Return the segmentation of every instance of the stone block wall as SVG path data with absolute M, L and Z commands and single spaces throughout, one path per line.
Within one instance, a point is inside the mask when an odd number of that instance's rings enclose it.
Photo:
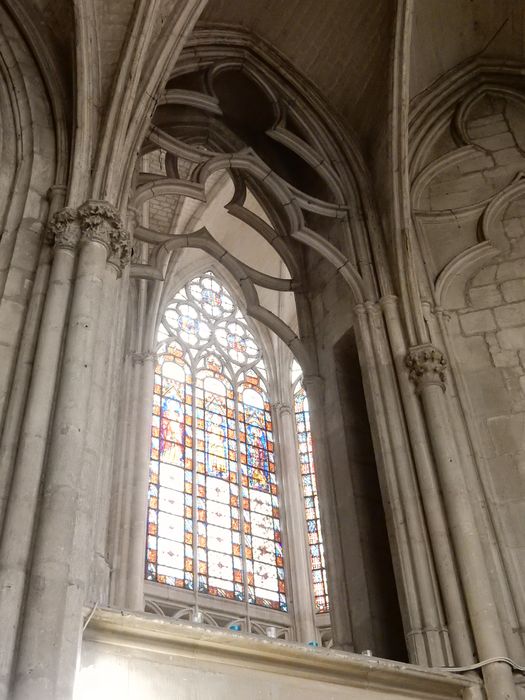
M 421 279 L 429 298 L 434 287 L 436 305 L 443 309 L 449 343 L 437 331 L 433 342 L 445 345 L 454 377 L 447 392 L 451 408 L 455 403 L 453 396 L 457 388 L 468 436 L 463 430 L 459 415 L 452 420 L 452 430 L 461 455 L 461 467 L 469 480 L 479 531 L 483 541 L 499 609 L 516 638 L 509 633 L 507 642 L 517 658 L 522 654 L 518 638 L 523 617 L 521 601 L 525 599 L 525 533 L 523 526 L 525 511 L 525 205 L 522 182 L 525 171 L 525 110 L 520 100 L 491 89 L 473 101 L 455 104 L 448 124 L 444 123 L 421 152 L 425 163 L 414 180 L 413 203 L 415 226 L 421 249 Z
M 502 222 L 509 249 L 474 275 L 467 285 L 464 307 L 451 313 L 449 325 L 453 338 L 459 367 L 467 386 L 474 418 L 477 424 L 489 475 L 488 491 L 500 516 L 504 531 L 504 541 L 512 552 L 522 578 L 525 574 L 525 533 L 522 526 L 525 515 L 525 201 L 516 201 L 508 207 Z

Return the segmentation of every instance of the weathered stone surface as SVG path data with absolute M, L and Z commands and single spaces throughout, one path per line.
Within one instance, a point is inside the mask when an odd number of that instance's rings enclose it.
M 495 330 L 496 326 L 495 320 L 492 311 L 484 310 L 464 313 L 459 315 L 460 324 L 465 334 L 470 335 L 482 333 Z
M 525 346 L 525 327 L 517 327 L 515 328 L 508 328 L 497 333 L 497 337 L 501 347 L 504 349 L 517 350 L 522 350 Z
M 500 327 L 515 326 L 519 326 L 525 323 L 525 302 L 510 304 L 496 308 L 494 312 L 497 322 Z
M 496 285 L 487 285 L 485 286 L 475 287 L 471 288 L 469 295 L 472 306 L 475 307 L 481 308 L 497 306 L 502 300 L 501 292 Z
M 501 283 L 501 291 L 506 302 L 513 302 L 525 299 L 525 278 Z M 525 272 L 525 263 L 524 265 L 524 274 Z

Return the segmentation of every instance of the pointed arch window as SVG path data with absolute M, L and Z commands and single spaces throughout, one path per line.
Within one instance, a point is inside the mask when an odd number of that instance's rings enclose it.
M 283 611 L 288 611 L 281 537 L 279 502 L 266 368 L 258 345 L 234 299 L 218 278 L 209 272 L 190 280 L 176 295 L 165 311 L 158 335 L 159 344 L 155 374 L 150 471 L 146 579 L 202 593 Z
M 313 456 L 309 406 L 303 382 L 301 369 L 295 359 L 292 364 L 292 380 L 294 399 L 294 407 L 303 493 L 307 531 L 315 609 L 319 613 L 329 612 L 329 604 L 327 582 L 327 575 L 321 526 L 319 503 L 315 470 Z

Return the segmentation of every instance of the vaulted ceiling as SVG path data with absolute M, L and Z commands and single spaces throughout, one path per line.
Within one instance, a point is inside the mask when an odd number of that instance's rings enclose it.
M 211 0 L 201 17 L 200 26 L 208 24 L 225 24 L 240 27 L 265 40 L 281 54 L 317 88 L 350 129 L 355 130 L 364 142 L 373 134 L 379 112 L 386 111 L 388 96 L 389 66 L 395 7 L 395 0 L 326 0 L 239 0 Z
M 512 60 L 523 63 L 525 59 L 525 0 L 416 0 L 412 39 L 411 84 L 411 95 L 415 96 L 429 86 L 443 74 L 461 63 L 478 56 L 486 58 Z
M 375 138 L 385 129 L 389 103 L 395 22 L 396 0 L 209 0 L 197 26 L 227 26 L 243 29 L 267 44 L 280 56 L 294 65 L 299 72 L 314 85 L 350 131 L 354 132 L 365 153 Z M 476 55 L 525 62 L 525 0 L 413 0 L 414 12 L 410 74 L 411 96 L 415 96 L 456 65 Z M 32 16 L 34 29 L 53 42 L 66 85 L 74 85 L 75 12 L 91 15 L 96 21 L 102 89 L 106 94 L 110 90 L 136 3 L 131 0 L 51 0 L 4 0 L 7 7 L 18 6 Z M 159 28 L 176 0 L 155 0 L 158 8 Z

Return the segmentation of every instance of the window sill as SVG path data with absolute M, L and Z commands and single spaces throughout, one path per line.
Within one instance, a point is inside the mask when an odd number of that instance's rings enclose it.
M 142 689 L 152 693 L 159 686 L 155 678 L 165 679 L 167 674 L 200 687 L 190 697 L 209 697 L 208 683 L 217 683 L 218 674 L 230 688 L 229 692 L 250 682 L 260 690 L 259 698 L 273 697 L 270 689 L 276 681 L 290 688 L 288 697 L 302 697 L 299 686 L 309 688 L 300 679 L 328 685 L 335 697 L 370 699 L 380 697 L 391 697 L 392 692 L 399 698 L 427 697 L 441 700 L 461 697 L 463 689 L 472 685 L 472 680 L 443 672 L 376 658 L 250 635 L 163 618 L 121 611 L 98 609 L 92 616 L 84 633 L 81 668 L 78 684 L 82 685 L 98 671 L 105 673 L 113 664 L 125 684 L 139 684 Z M 180 698 L 189 697 L 181 685 Z M 136 697 L 118 694 L 112 697 Z M 223 698 L 221 692 L 213 698 Z

